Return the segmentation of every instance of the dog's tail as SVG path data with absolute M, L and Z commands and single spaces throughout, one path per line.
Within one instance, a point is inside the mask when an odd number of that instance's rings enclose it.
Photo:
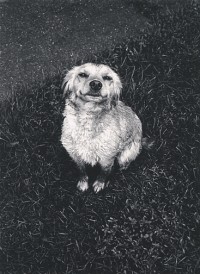
M 145 149 L 149 150 L 153 147 L 155 142 L 154 141 L 153 139 L 146 137 L 144 138 L 142 138 L 142 147 Z

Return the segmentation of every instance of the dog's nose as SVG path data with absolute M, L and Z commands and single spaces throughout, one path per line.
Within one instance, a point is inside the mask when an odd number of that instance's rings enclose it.
M 92 80 L 94 81 L 91 81 L 89 85 L 90 85 L 91 88 L 95 91 L 99 91 L 102 87 L 102 83 L 101 82 L 97 80 Z

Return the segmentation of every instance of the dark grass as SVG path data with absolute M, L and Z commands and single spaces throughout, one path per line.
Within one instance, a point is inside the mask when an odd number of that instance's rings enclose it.
M 0 254 L 0 273 L 182 273 L 200 273 L 200 190 L 199 186 L 200 140 L 200 72 L 200 9 L 194 5 L 189 4 L 175 12 L 171 12 L 164 16 L 155 14 L 154 30 L 151 34 L 145 33 L 138 39 L 130 39 L 110 50 L 89 58 L 93 61 L 108 64 L 119 72 L 124 84 L 122 99 L 135 110 L 143 122 L 144 135 L 155 139 L 154 149 L 147 151 L 143 151 L 130 168 L 122 173 L 117 168 L 106 191 L 95 195 L 92 191 L 82 194 L 75 189 L 78 172 L 74 164 L 66 154 L 59 141 L 61 129 L 63 104 L 61 86 L 62 75 L 52 79 L 47 79 L 44 85 L 19 93 L 1 108 L 0 127 L 0 164 L 1 170 L 0 193 L 0 227 L 1 231 Z

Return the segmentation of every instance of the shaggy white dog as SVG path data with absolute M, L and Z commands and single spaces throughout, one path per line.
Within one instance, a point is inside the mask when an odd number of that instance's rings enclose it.
M 97 193 L 105 187 L 115 159 L 117 159 L 121 168 L 127 168 L 131 161 L 135 159 L 140 152 L 142 145 L 142 125 L 140 120 L 130 107 L 126 106 L 119 99 L 122 86 L 119 76 L 109 67 L 102 64 L 98 65 L 91 63 L 87 63 L 83 65 L 75 67 L 66 74 L 63 84 L 64 90 L 64 95 L 67 95 L 65 106 L 61 140 L 62 144 L 69 154 L 79 167 L 81 174 L 77 187 L 82 191 L 86 191 L 89 187 L 88 182 L 88 176 L 86 172 L 86 165 L 94 166 L 98 164 L 102 168 L 93 185 L 94 191 Z

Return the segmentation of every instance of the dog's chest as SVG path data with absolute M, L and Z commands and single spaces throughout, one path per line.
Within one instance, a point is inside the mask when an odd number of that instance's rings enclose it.
M 84 161 L 90 164 L 94 165 L 101 159 L 105 157 L 105 155 L 109 154 L 109 148 L 112 143 L 110 141 L 110 135 L 109 130 L 102 119 L 94 116 L 93 114 L 82 113 L 81 115 L 72 115 L 70 113 L 65 117 L 64 124 L 64 145 L 66 149 L 70 152 L 71 156 L 80 157 Z
M 88 113 L 83 113 L 80 115 L 70 115 L 70 114 L 65 118 L 65 122 L 67 126 L 69 137 L 72 141 L 75 146 L 79 146 L 88 150 L 93 148 L 95 144 L 97 144 L 99 139 L 102 132 L 105 131 L 104 125 L 100 119 L 99 119 L 92 114 Z
M 75 139 L 77 135 L 77 138 L 78 136 L 79 140 L 82 140 L 86 142 L 88 140 L 92 141 L 95 137 L 96 139 L 102 131 L 103 129 L 103 123 L 97 118 L 93 118 L 95 117 L 91 114 L 88 114 L 86 113 L 81 115 L 77 116 L 75 122 L 75 128 L 74 126 L 75 132 L 76 136 L 75 137 Z

